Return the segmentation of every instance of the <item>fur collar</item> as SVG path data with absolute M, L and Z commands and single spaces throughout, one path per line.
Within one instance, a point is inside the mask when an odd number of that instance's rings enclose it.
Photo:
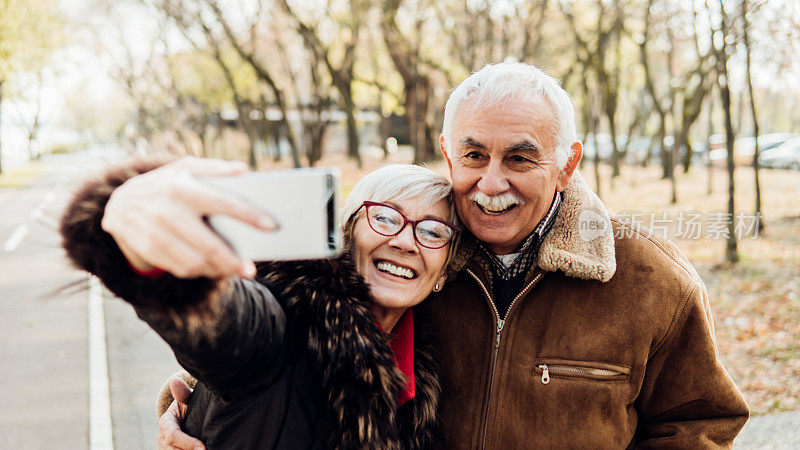
M 577 169 L 564 192 L 564 197 L 552 229 L 544 239 L 540 248 L 537 263 L 538 267 L 549 272 L 561 271 L 566 275 L 571 277 L 605 282 L 611 279 L 616 270 L 614 236 L 609 213 L 600 199 L 589 187 Z M 448 279 L 455 279 L 455 273 L 470 264 L 478 253 L 476 244 L 467 237 L 462 243 L 456 256 L 448 269 Z
M 348 256 L 333 260 L 270 263 L 259 265 L 259 277 L 284 303 L 290 323 L 299 324 L 299 338 L 304 340 L 323 377 L 323 386 L 328 398 L 334 425 L 330 443 L 333 448 L 376 449 L 423 448 L 432 446 L 440 390 L 430 331 L 422 314 L 415 314 L 415 358 L 416 396 L 398 409 L 397 402 L 398 394 L 404 385 L 404 377 L 395 364 L 386 334 L 382 332 L 369 308 L 369 290 Z

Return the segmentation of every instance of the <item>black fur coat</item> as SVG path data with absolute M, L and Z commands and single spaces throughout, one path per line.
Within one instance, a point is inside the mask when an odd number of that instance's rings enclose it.
M 111 170 L 84 185 L 74 197 L 62 217 L 61 232 L 67 255 L 76 266 L 99 277 L 110 290 L 134 306 L 138 315 L 155 329 L 172 347 L 180 363 L 200 381 L 193 395 L 184 429 L 204 440 L 208 448 L 345 448 L 371 449 L 427 448 L 433 446 L 436 432 L 436 415 L 440 390 L 430 330 L 423 315 L 415 314 L 415 398 L 398 407 L 397 397 L 404 384 L 404 377 L 394 362 L 387 335 L 381 331 L 369 309 L 369 291 L 348 257 L 332 260 L 261 264 L 256 280 L 231 280 L 221 283 L 206 279 L 182 280 L 166 275 L 152 280 L 132 274 L 114 240 L 99 227 L 111 191 L 132 176 L 150 169 L 158 164 L 134 163 Z

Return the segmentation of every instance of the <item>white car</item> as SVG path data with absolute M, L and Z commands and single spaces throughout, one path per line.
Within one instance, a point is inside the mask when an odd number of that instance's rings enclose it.
M 787 169 L 800 170 L 800 136 L 787 141 L 775 148 L 773 148 L 759 153 L 759 164 L 765 167 L 780 169 Z

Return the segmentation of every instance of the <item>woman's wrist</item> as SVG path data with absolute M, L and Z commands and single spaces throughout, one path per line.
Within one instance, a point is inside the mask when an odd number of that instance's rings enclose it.
M 153 266 L 146 270 L 141 269 L 135 266 L 131 261 L 126 258 L 126 262 L 131 270 L 138 275 L 147 278 L 156 278 L 166 273 L 166 271 L 160 268 Z
M 156 278 L 166 273 L 164 270 L 148 263 L 129 250 L 124 244 L 117 242 L 117 244 L 122 252 L 127 264 L 132 271 L 138 275 L 147 278 Z

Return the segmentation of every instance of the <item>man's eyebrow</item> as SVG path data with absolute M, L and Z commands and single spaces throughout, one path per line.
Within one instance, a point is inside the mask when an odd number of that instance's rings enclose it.
M 525 140 L 507 147 L 506 152 L 529 152 L 534 154 L 534 156 L 540 156 L 542 152 L 541 147 L 534 141 Z
M 460 140 L 461 147 L 472 147 L 484 150 L 486 149 L 486 146 L 472 137 L 465 137 Z

